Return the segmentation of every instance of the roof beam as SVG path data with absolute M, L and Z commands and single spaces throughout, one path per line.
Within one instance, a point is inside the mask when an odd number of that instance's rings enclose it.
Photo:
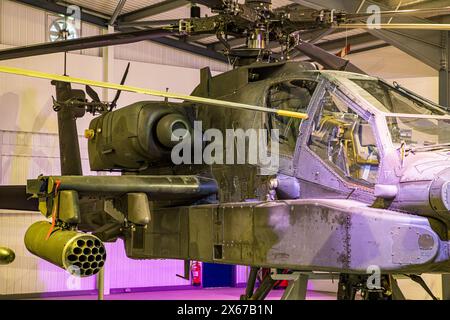
M 441 31 L 415 30 L 391 30 L 369 29 L 368 32 L 375 36 L 396 47 L 426 64 L 437 70 L 441 70 L 442 46 Z M 360 12 L 366 12 L 368 6 L 373 5 L 379 6 L 381 10 L 391 10 L 391 8 L 377 2 L 371 0 L 367 0 L 361 3 L 361 0 L 293 0 L 293 2 L 315 8 L 320 7 L 324 8 L 342 10 L 350 13 L 355 12 L 360 8 Z M 404 17 L 395 17 L 395 22 L 402 23 L 429 23 L 429 20 L 413 17 Z
M 169 20 L 151 20 L 127 22 L 119 23 L 118 26 L 120 28 L 133 28 L 138 27 L 136 28 L 143 27 L 143 28 L 148 27 L 163 26 L 177 24 L 179 23 L 179 19 L 173 19 Z
M 325 50 L 330 51 L 335 51 L 340 50 L 346 46 L 346 44 L 351 44 L 351 53 L 353 53 L 357 50 L 361 50 L 365 48 L 369 48 L 371 47 L 383 45 L 383 44 L 388 45 L 383 41 L 372 35 L 368 33 L 364 33 L 346 38 L 342 38 L 328 41 L 318 44 L 318 46 Z
M 336 52 L 344 48 L 347 44 L 351 44 L 351 50 L 350 54 L 366 51 L 381 47 L 390 46 L 387 43 L 368 33 L 364 33 L 346 38 L 342 38 L 328 41 L 315 45 L 329 52 Z M 291 54 L 291 58 L 299 58 L 303 57 L 309 60 L 306 56 L 297 51 Z
M 120 0 L 120 1 L 117 6 L 113 14 L 110 19 L 109 24 L 110 25 L 112 26 L 113 25 L 123 9 L 124 6 L 127 0 Z
M 118 19 L 122 22 L 129 22 L 138 20 L 153 16 L 169 11 L 185 6 L 189 4 L 189 2 L 185 0 L 167 0 L 160 2 L 144 8 L 124 14 L 120 15 Z
M 151 40 L 152 41 L 161 44 L 166 45 L 173 48 L 185 51 L 202 56 L 213 59 L 223 62 L 227 62 L 227 60 L 223 55 L 219 53 L 201 46 L 194 45 L 189 43 L 182 40 L 178 40 L 171 38 L 160 38 Z M 66 14 L 67 8 L 68 7 L 44 0 L 15 0 L 16 2 L 32 6 L 42 10 L 59 14 Z M 90 14 L 81 11 L 81 20 L 98 26 L 104 28 L 109 24 L 109 20 Z

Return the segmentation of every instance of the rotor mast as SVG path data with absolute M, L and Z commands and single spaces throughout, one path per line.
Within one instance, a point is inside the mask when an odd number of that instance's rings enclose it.
M 269 30 L 263 20 L 257 24 L 254 29 L 250 31 L 247 40 L 247 45 L 248 49 L 265 50 L 270 40 L 269 35 Z M 250 7 L 257 11 L 262 15 L 266 14 L 270 14 L 272 5 L 272 0 L 246 0 L 245 4 Z
M 270 39 L 270 30 L 265 17 L 269 18 L 271 13 L 272 5 L 272 0 L 246 0 L 244 5 L 258 12 L 258 21 L 255 21 L 254 25 L 250 27 L 247 31 L 246 47 L 244 48 L 232 50 L 228 53 L 233 56 L 238 58 L 237 66 L 247 65 L 266 56 L 267 56 L 267 50 Z

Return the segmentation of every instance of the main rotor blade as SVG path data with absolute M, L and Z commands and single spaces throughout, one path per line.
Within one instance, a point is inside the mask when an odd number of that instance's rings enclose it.
M 378 12 L 383 17 L 409 16 L 420 16 L 436 14 L 446 14 L 450 13 L 450 6 L 448 7 L 439 8 L 419 9 L 398 10 L 394 11 L 384 11 Z M 348 20 L 354 20 L 366 18 L 378 13 L 372 13 L 346 13 L 344 17 Z
M 28 199 L 26 191 L 26 186 L 14 186 L 4 185 L 0 187 L 0 209 L 7 210 L 32 211 L 38 211 L 38 199 Z
M 295 48 L 323 66 L 327 69 L 332 70 L 336 70 L 345 71 L 363 74 L 367 74 L 365 72 L 353 64 L 348 60 L 342 58 L 330 53 L 323 49 L 307 42 L 303 42 L 298 45 Z
M 103 82 L 65 76 L 44 73 L 36 71 L 0 66 L 0 73 L 4 73 L 50 80 L 86 85 L 90 86 L 136 93 L 165 98 L 188 101 L 195 103 L 212 106 L 216 106 L 228 108 L 241 109 L 276 114 L 280 116 L 293 118 L 304 119 L 308 118 L 307 114 L 286 110 L 279 110 L 228 101 L 207 98 L 180 94 L 170 93 L 163 91 L 152 90 L 143 88 L 135 87 Z
M 118 22 L 117 25 L 119 29 L 122 28 L 144 27 L 160 26 L 173 25 L 178 25 L 180 21 L 181 20 L 186 20 L 191 18 L 187 18 L 185 19 L 180 19 L 162 20 L 147 20 L 143 21 L 123 22 Z
M 429 24 L 425 23 L 413 24 L 403 24 L 399 23 L 381 24 L 372 24 L 357 23 L 353 24 L 341 24 L 333 26 L 333 28 L 344 29 L 386 29 L 384 30 L 393 29 L 419 30 L 432 30 L 441 31 L 450 30 L 450 24 Z
M 175 33 L 170 30 L 161 27 L 161 29 L 141 30 L 121 33 L 121 32 L 103 35 L 81 38 L 62 41 L 28 46 L 21 47 L 3 50 L 0 50 L 0 60 L 14 59 L 39 55 L 56 53 L 93 48 L 126 44 L 163 37 Z

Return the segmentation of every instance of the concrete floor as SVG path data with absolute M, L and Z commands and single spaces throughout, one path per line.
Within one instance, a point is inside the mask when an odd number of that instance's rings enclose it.
M 105 300 L 239 300 L 240 295 L 244 292 L 245 288 L 216 288 L 212 289 L 201 289 L 183 290 L 163 291 L 128 293 L 114 294 L 105 296 Z M 336 300 L 336 293 L 329 293 L 308 291 L 307 296 L 307 300 Z M 96 300 L 96 295 L 89 295 L 87 296 L 61 297 L 53 298 L 45 298 L 45 300 Z M 273 290 L 269 295 L 267 299 L 270 300 L 279 300 L 283 294 L 283 290 Z

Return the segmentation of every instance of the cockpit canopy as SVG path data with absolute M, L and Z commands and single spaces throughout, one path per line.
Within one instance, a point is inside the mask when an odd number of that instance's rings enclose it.
M 334 172 L 348 179 L 372 185 L 377 183 L 383 149 L 392 148 L 399 151 L 399 155 L 408 149 L 420 149 L 444 144 L 450 146 L 450 117 L 446 109 L 397 85 L 392 86 L 382 80 L 362 75 L 326 71 L 322 73 L 322 83 L 320 77 L 306 77 L 302 79 L 287 79 L 272 85 L 267 92 L 266 103 L 269 108 L 309 113 L 310 119 L 305 125 L 303 132 L 308 135 L 307 148 L 334 170 Z M 299 120 L 279 117 L 270 115 L 268 121 L 268 129 L 280 129 L 279 146 L 280 155 L 292 157 L 295 152 L 300 127 L 303 123 Z
M 387 113 L 410 114 L 443 115 L 447 114 L 442 108 L 428 101 L 423 98 L 415 97 L 400 89 L 401 87 L 396 88 L 383 81 L 376 79 L 372 79 L 349 79 L 352 81 L 362 89 L 360 95 L 375 107 L 381 111 Z
M 380 80 L 364 79 L 350 79 L 362 89 L 360 95 L 372 105 L 384 113 L 390 137 L 394 147 L 398 148 L 403 145 L 409 148 L 419 148 L 437 145 L 450 144 L 450 119 L 445 109 L 399 86 L 394 87 Z

